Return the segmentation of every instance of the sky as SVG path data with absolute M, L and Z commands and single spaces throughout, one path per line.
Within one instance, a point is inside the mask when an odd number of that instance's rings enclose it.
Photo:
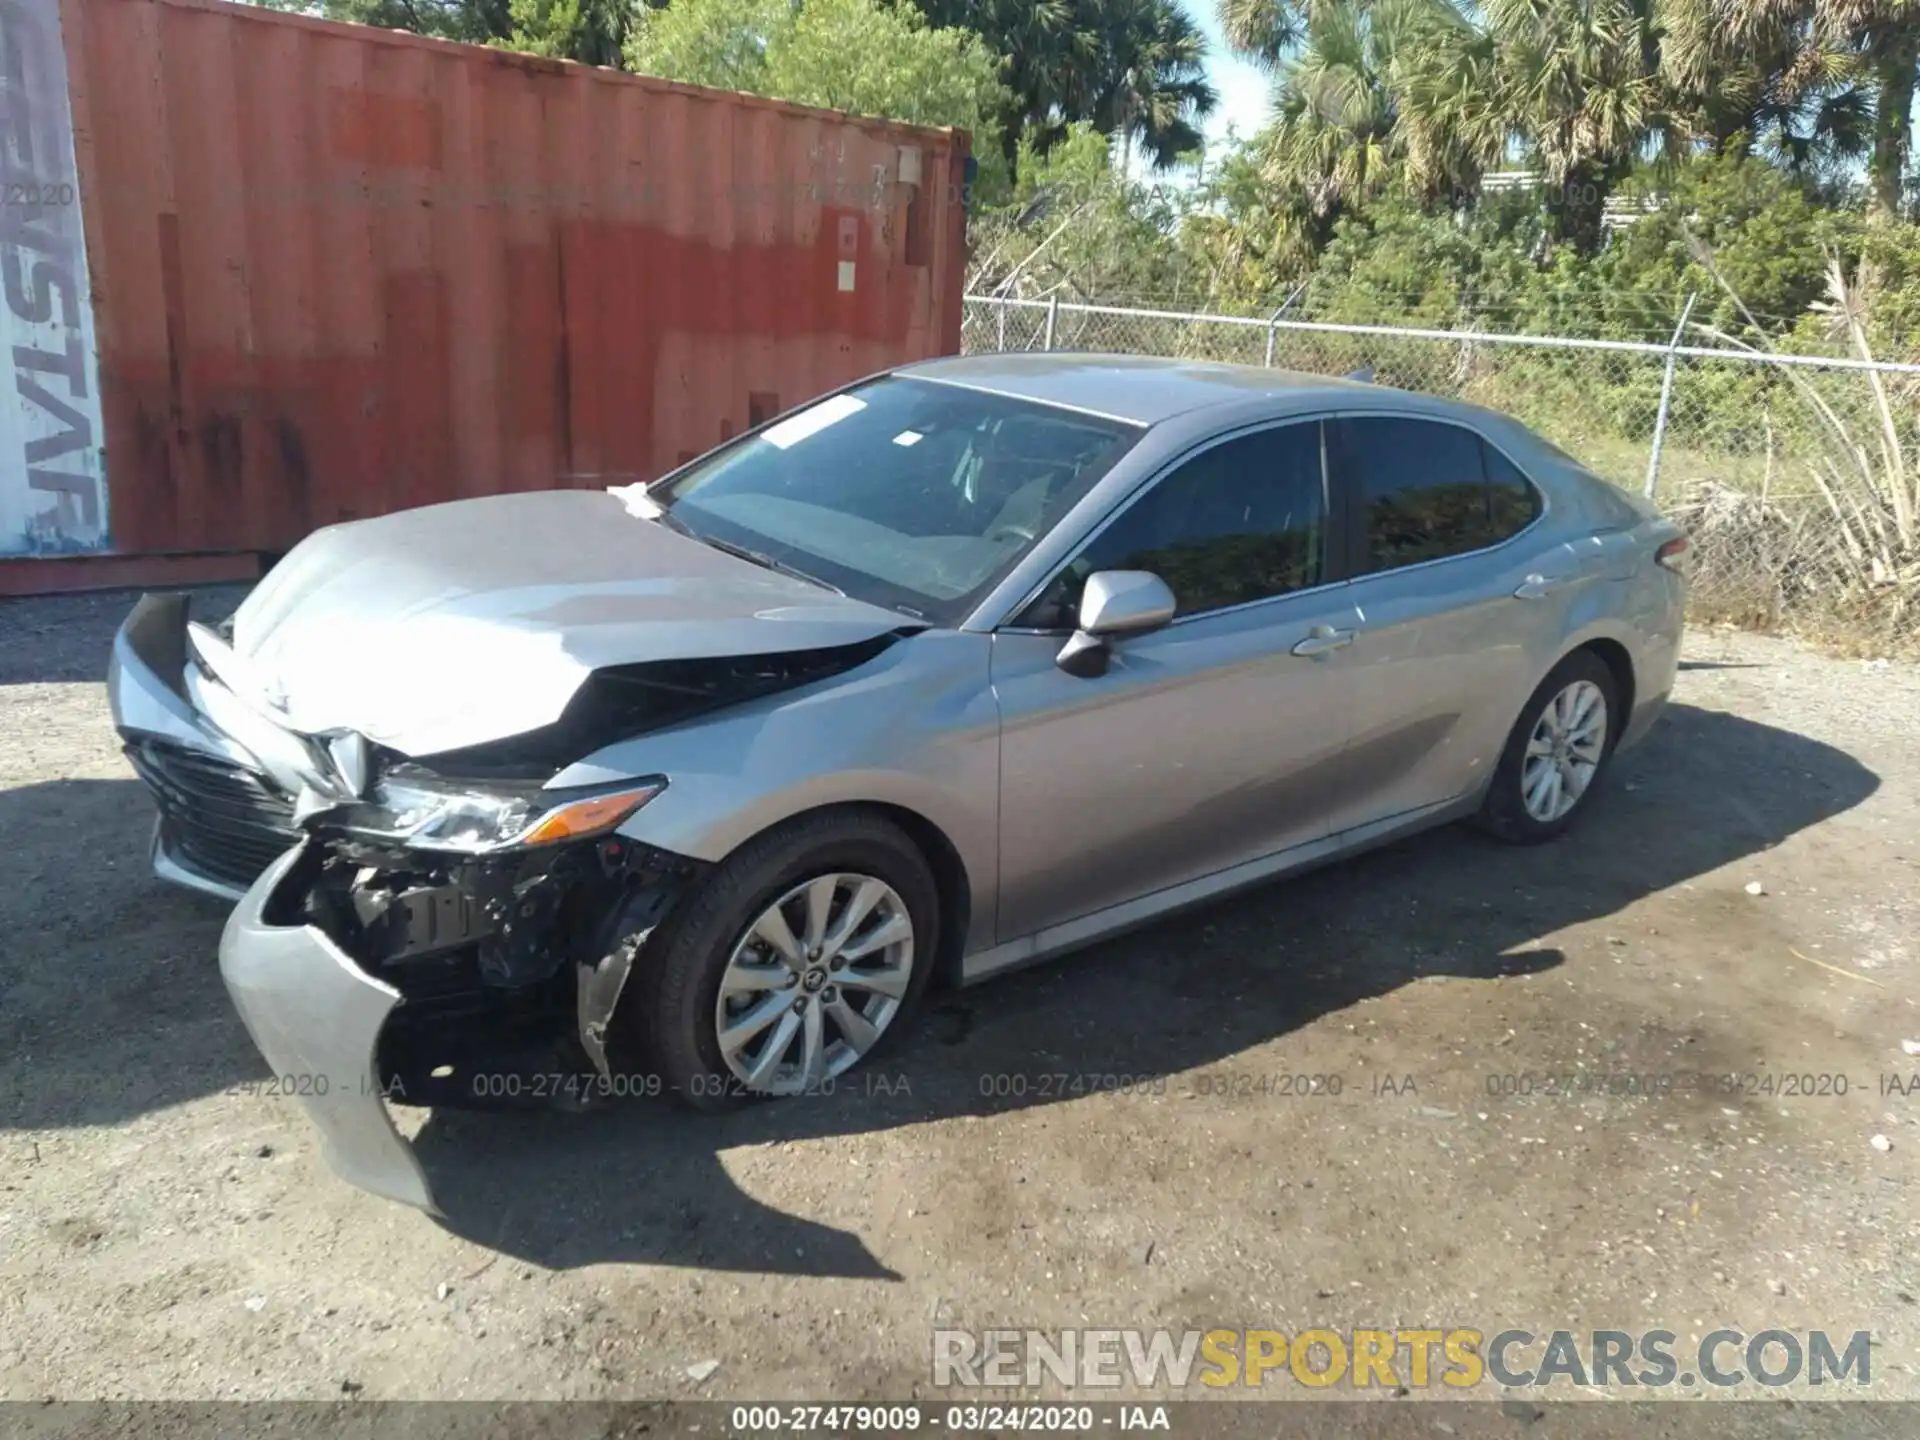
M 1267 115 L 1270 81 L 1259 70 L 1233 55 L 1224 42 L 1213 0 L 1179 0 L 1205 32 L 1209 48 L 1208 69 L 1210 78 L 1219 95 L 1219 103 L 1206 125 L 1210 151 L 1232 125 L 1242 139 L 1250 137 Z

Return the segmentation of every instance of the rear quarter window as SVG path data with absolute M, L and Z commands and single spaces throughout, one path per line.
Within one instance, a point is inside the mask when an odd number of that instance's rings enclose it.
M 1533 523 L 1542 512 L 1542 497 L 1536 487 L 1502 452 L 1483 440 L 1481 444 L 1487 477 L 1490 540 L 1495 543 L 1517 534 Z

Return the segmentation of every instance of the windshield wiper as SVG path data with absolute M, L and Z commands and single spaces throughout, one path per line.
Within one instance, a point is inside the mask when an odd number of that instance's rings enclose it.
M 825 589 L 834 594 L 844 596 L 846 592 L 841 588 L 821 578 L 783 561 L 773 559 L 772 564 L 779 572 Z
M 703 539 L 684 521 L 667 508 L 661 507 L 658 514 L 652 517 L 657 521 L 678 533 L 692 538 Z
M 701 534 L 686 528 L 685 532 L 711 547 L 771 570 L 826 589 L 836 594 L 845 594 L 840 588 L 771 555 L 711 535 Z

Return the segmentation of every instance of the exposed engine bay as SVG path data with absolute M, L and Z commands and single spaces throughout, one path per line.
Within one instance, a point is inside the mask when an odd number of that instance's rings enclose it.
M 613 741 L 647 734 L 718 710 L 826 679 L 865 664 L 901 637 L 893 631 L 860 642 L 806 650 L 754 655 L 665 660 L 603 667 L 591 673 L 554 723 L 516 736 L 421 757 L 419 763 L 438 772 L 476 777 L 549 778 L 568 764 Z
M 381 1034 L 375 1061 L 384 1096 L 393 1101 L 426 1105 L 579 1104 L 628 1089 L 640 1057 L 614 1043 L 609 1030 L 635 958 L 704 866 L 614 835 L 502 855 L 457 857 L 396 849 L 318 824 L 281 896 L 289 912 L 267 916 L 278 924 L 315 926 L 374 978 L 395 987 L 402 999 Z

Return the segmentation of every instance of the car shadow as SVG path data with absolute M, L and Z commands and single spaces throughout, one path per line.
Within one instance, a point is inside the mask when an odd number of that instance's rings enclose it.
M 1838 748 L 1724 713 L 1677 705 L 1641 746 L 1624 754 L 1583 825 L 1555 845 L 1510 849 L 1454 826 L 1188 913 L 1030 970 L 931 997 L 887 1055 L 840 1081 L 832 1094 L 701 1116 L 662 1101 L 631 1101 L 584 1115 L 434 1113 L 415 1142 L 451 1229 L 485 1246 L 550 1267 L 642 1262 L 744 1271 L 895 1278 L 857 1238 L 760 1203 L 730 1178 L 721 1154 L 1043 1105 L 1132 1078 L 1149 1081 L 1216 1064 L 1362 1001 L 1432 976 L 1484 982 L 1559 966 L 1564 957 L 1536 937 L 1616 912 L 1649 895 L 1745 857 L 1864 801 L 1879 786 L 1875 774 Z M 1607 852 L 1606 865 L 1581 864 L 1593 852 Z
M 428 1114 L 415 1143 L 451 1230 L 495 1251 L 552 1268 L 638 1262 L 791 1274 L 895 1278 L 857 1235 L 764 1205 L 733 1180 L 723 1156 L 966 1116 L 982 1117 L 1076 1098 L 1086 1088 L 1174 1076 L 1224 1062 L 1367 999 L 1435 975 L 1483 983 L 1556 967 L 1564 958 L 1536 938 L 1603 916 L 1768 847 L 1863 802 L 1879 785 L 1874 773 L 1839 748 L 1732 715 L 1677 704 L 1643 744 L 1624 755 L 1581 826 L 1555 845 L 1514 849 L 1454 826 L 1217 903 L 1033 969 L 931 997 L 886 1055 L 841 1081 L 832 1094 L 707 1117 L 658 1100 L 632 1100 L 585 1113 L 437 1111 Z M 214 955 L 225 906 L 159 885 L 145 869 L 152 811 L 139 784 L 129 779 L 61 781 L 0 791 L 0 852 L 10 883 L 0 901 L 0 1129 L 25 1131 L 118 1124 L 267 1074 L 223 992 Z M 1062 1087 L 1055 1076 L 1098 1077 Z

